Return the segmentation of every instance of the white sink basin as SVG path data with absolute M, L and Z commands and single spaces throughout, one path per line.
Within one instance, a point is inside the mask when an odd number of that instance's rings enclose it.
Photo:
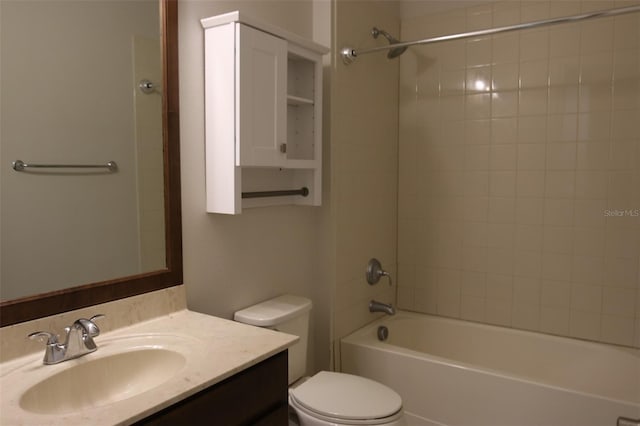
M 47 375 L 23 392 L 18 403 L 22 409 L 37 414 L 59 414 L 70 413 L 127 399 L 157 387 L 173 377 L 185 367 L 187 360 L 179 351 L 175 338 L 163 336 L 144 336 L 132 339 L 125 338 L 106 344 L 101 354 L 100 349 L 90 355 L 57 364 L 61 370 L 51 375 Z M 53 367 L 44 365 L 45 372 Z M 166 348 L 168 342 L 173 343 L 172 347 Z
M 24 410 L 40 414 L 64 414 L 123 400 L 157 387 L 171 378 L 185 366 L 186 360 L 184 356 L 174 351 L 160 348 L 144 348 L 93 359 L 89 358 L 78 359 L 79 363 L 49 377 L 34 385 L 22 394 L 19 403 Z

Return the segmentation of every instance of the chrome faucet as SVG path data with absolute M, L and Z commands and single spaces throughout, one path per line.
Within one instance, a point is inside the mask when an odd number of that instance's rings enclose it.
M 81 318 L 77 320 L 70 326 L 65 328 L 66 335 L 65 342 L 61 344 L 58 341 L 58 336 L 52 333 L 44 331 L 38 331 L 27 335 L 31 339 L 39 339 L 46 338 L 46 344 L 43 364 L 48 365 L 55 364 L 82 356 L 97 350 L 97 347 L 93 338 L 100 334 L 100 330 L 94 321 L 105 316 L 100 314 L 94 316 L 89 319 Z
M 388 315 L 395 315 L 396 311 L 392 304 L 387 304 L 373 300 L 371 300 L 369 304 L 369 311 L 373 313 L 374 312 L 383 312 L 387 314 Z

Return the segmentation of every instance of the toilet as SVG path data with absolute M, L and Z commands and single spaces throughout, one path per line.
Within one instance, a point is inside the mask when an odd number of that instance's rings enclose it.
M 234 315 L 234 320 L 242 323 L 268 328 L 298 336 L 301 340 L 289 348 L 289 405 L 295 412 L 300 426 L 382 425 L 387 426 L 406 426 L 400 395 L 385 385 L 363 377 L 342 373 L 322 371 L 311 377 L 305 377 L 310 313 L 312 305 L 310 300 L 301 296 L 283 295 L 237 311 Z

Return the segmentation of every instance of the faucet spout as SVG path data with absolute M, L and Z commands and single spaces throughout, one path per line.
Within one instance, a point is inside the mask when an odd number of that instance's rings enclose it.
M 100 331 L 94 321 L 105 315 L 97 315 L 89 319 L 82 318 L 77 320 L 70 326 L 65 328 L 66 336 L 64 343 L 59 343 L 56 335 L 52 333 L 42 331 L 31 333 L 28 337 L 32 339 L 38 339 L 47 338 L 46 349 L 43 363 L 47 365 L 55 364 L 82 356 L 95 351 L 97 347 L 93 338 L 99 335 Z
M 395 315 L 396 311 L 392 304 L 387 304 L 373 300 L 371 300 L 369 304 L 369 311 L 373 313 L 376 312 L 383 312 L 387 314 L 388 315 Z

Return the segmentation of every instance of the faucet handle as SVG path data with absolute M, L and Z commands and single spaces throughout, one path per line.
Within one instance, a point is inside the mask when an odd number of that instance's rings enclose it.
M 93 316 L 89 319 L 89 321 L 94 322 L 96 320 L 101 319 L 107 316 L 103 314 L 97 314 Z
M 93 316 L 88 320 L 92 325 L 90 329 L 90 333 L 91 337 L 95 337 L 99 335 L 100 334 L 100 330 L 96 324 L 95 325 L 95 321 L 103 318 L 106 316 L 103 314 L 97 314 Z
M 87 335 L 92 338 L 98 336 L 100 333 L 100 329 L 95 323 L 95 321 L 106 316 L 102 314 L 98 314 L 91 317 L 90 319 L 82 318 L 79 319 L 74 322 L 74 326 L 80 326 Z
M 54 345 L 58 343 L 58 339 L 56 335 L 52 333 L 44 331 L 35 331 L 37 332 L 30 333 L 27 337 L 33 340 L 38 340 L 43 341 L 43 337 L 47 339 L 46 344 L 49 345 Z
M 371 285 L 376 284 L 383 276 L 387 277 L 389 282 L 389 286 L 392 286 L 392 279 L 390 273 L 384 270 L 379 260 L 372 258 L 369 262 L 367 266 L 366 275 L 367 282 Z

